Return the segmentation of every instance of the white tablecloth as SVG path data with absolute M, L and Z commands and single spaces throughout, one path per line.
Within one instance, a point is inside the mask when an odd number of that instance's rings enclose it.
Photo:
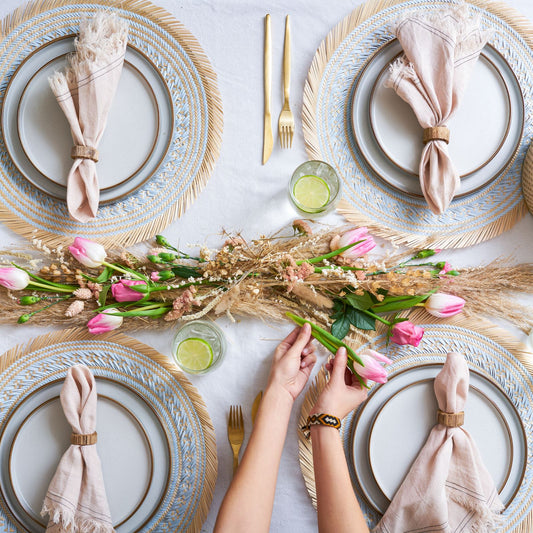
M 181 249 L 190 244 L 207 244 L 215 248 L 221 241 L 219 233 L 222 228 L 241 231 L 246 239 L 273 232 L 297 217 L 287 198 L 287 184 L 293 169 L 306 159 L 300 116 L 304 83 L 316 49 L 331 29 L 361 2 L 345 0 L 325 2 L 321 0 L 262 1 L 256 0 L 155 0 L 157 4 L 174 14 L 197 38 L 216 70 L 223 102 L 225 123 L 221 155 L 208 185 L 181 219 L 170 226 L 164 233 L 173 242 L 179 241 Z M 204 531 L 212 531 L 220 504 L 232 476 L 232 457 L 226 434 L 226 416 L 230 404 L 243 404 L 247 439 L 251 428 L 250 407 L 257 392 L 265 386 L 272 352 L 277 343 L 292 327 L 288 324 L 264 324 L 260 320 L 246 319 L 233 324 L 223 318 L 220 322 L 228 341 L 228 350 L 225 361 L 217 370 L 205 376 L 190 378 L 205 400 L 216 430 L 219 470 L 211 511 L 204 526 Z M 291 106 L 296 116 L 296 131 L 292 150 L 281 150 L 277 144 L 266 166 L 261 166 L 263 99 L 263 28 L 265 13 L 272 14 L 273 66 L 273 118 L 275 127 L 281 107 L 281 80 L 284 21 L 286 13 L 292 16 L 292 55 Z M 308 532 L 317 530 L 317 521 L 299 469 L 296 421 L 301 401 L 296 401 L 281 463 L 271 527 L 272 532 Z M 468 249 L 447 252 L 442 256 L 456 266 L 477 265 L 500 256 L 513 256 L 515 261 L 533 261 L 533 217 L 529 214 L 501 237 Z M 0 353 L 46 330 L 28 324 L 20 327 L 0 326 Z M 135 337 L 165 354 L 170 354 L 172 330 L 134 333 Z M 533 2 L 529 0 L 511 0 L 507 2 L 529 18 L 533 20 Z M 4 246 L 23 242 L 22 238 L 0 226 L 0 240 Z M 4 17 L 20 4 L 20 0 L 1 0 L 0 17 Z M 332 214 L 322 220 L 332 224 L 344 223 L 340 216 Z M 524 336 L 509 324 L 504 325 L 519 336 Z M 323 364 L 325 357 L 323 353 L 318 362 Z

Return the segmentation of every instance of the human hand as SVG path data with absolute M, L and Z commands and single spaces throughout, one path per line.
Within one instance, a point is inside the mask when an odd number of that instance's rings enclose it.
M 326 368 L 330 373 L 330 378 L 324 389 L 320 394 L 318 399 L 310 414 L 317 414 L 321 413 L 328 414 L 335 416 L 342 420 L 347 414 L 358 407 L 367 397 L 367 390 L 361 386 L 356 376 L 346 367 L 347 361 L 347 355 L 345 347 L 340 347 L 332 362 L 327 363 Z
M 308 380 L 313 367 L 316 361 L 315 348 L 312 342 L 310 325 L 306 323 L 303 327 L 296 327 L 278 346 L 275 351 L 269 377 L 267 388 L 278 387 L 288 392 L 293 400 L 300 394 Z

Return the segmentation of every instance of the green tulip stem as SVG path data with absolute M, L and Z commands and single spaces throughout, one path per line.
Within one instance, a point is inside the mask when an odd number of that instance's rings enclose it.
M 122 269 L 122 268 L 112 264 L 105 261 L 102 261 L 102 265 L 124 274 L 128 276 L 133 276 L 137 278 L 139 280 L 145 281 L 145 279 L 141 276 L 133 273 L 133 272 Z
M 55 292 L 60 292 L 72 294 L 73 290 L 49 285 L 42 283 L 31 281 L 26 288 L 30 288 L 31 289 L 36 288 L 40 288 L 48 291 Z
M 318 263 L 326 259 L 328 259 L 341 254 L 345 251 L 365 241 L 367 239 L 362 239 L 364 240 L 357 241 L 326 254 L 312 258 L 296 261 L 296 265 L 300 265 L 305 262 L 312 263 L 310 264 Z

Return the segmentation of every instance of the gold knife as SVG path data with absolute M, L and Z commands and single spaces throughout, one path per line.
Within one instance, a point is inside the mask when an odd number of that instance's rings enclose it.
M 260 391 L 256 397 L 253 402 L 251 411 L 252 421 L 253 425 L 255 422 L 255 420 L 259 406 L 260 403 L 263 395 L 263 391 Z
M 268 13 L 265 18 L 264 62 L 264 134 L 263 151 L 262 164 L 264 165 L 271 155 L 273 147 L 273 137 L 271 117 L 271 65 L 272 61 L 271 54 L 271 18 Z

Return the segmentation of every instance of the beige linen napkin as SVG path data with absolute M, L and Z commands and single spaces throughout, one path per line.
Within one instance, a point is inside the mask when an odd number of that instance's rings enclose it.
M 95 444 L 89 445 L 71 445 L 62 457 L 47 491 L 41 514 L 50 516 L 47 532 L 79 531 L 86 533 L 109 533 L 114 531 L 106 495 L 100 462 Z M 97 393 L 94 377 L 86 366 L 73 366 L 68 372 L 60 394 L 60 399 L 65 415 L 75 435 L 89 435 L 95 433 L 96 421 Z
M 94 17 L 82 21 L 80 25 L 80 33 L 75 45 L 76 51 L 69 59 L 70 64 L 65 73 L 57 72 L 48 80 L 53 92 L 69 123 L 75 147 L 86 147 L 73 149 L 72 155 L 74 162 L 68 175 L 67 188 L 67 203 L 70 215 L 78 221 L 86 222 L 96 216 L 99 202 L 99 187 L 96 168 L 97 149 L 105 128 L 108 114 L 121 74 L 127 42 L 128 23 L 111 13 L 98 12 Z
M 433 429 L 382 519 L 375 529 L 375 533 L 437 532 L 442 533 L 468 532 L 483 533 L 493 532 L 501 522 L 500 513 L 503 507 L 491 476 L 484 465 L 477 447 L 469 433 L 462 427 L 448 427 L 438 423 Z M 469 388 L 469 370 L 464 357 L 457 353 L 449 353 L 443 368 L 435 379 L 434 388 L 440 411 L 447 413 L 458 413 L 464 410 Z
M 467 5 L 462 5 L 458 8 L 434 11 L 431 15 L 409 14 L 395 24 L 393 31 L 403 47 L 404 54 L 392 64 L 385 85 L 394 89 L 400 97 L 411 106 L 422 128 L 447 127 L 448 122 L 458 107 L 480 52 L 493 32 L 479 30 L 479 17 L 470 17 Z M 447 142 L 443 140 L 443 130 L 434 132 L 434 139 L 425 144 L 419 166 L 419 178 L 423 194 L 432 212 L 438 215 L 446 210 L 460 186 L 460 178 L 448 154 Z M 471 142 L 483 142 L 473 138 Z

